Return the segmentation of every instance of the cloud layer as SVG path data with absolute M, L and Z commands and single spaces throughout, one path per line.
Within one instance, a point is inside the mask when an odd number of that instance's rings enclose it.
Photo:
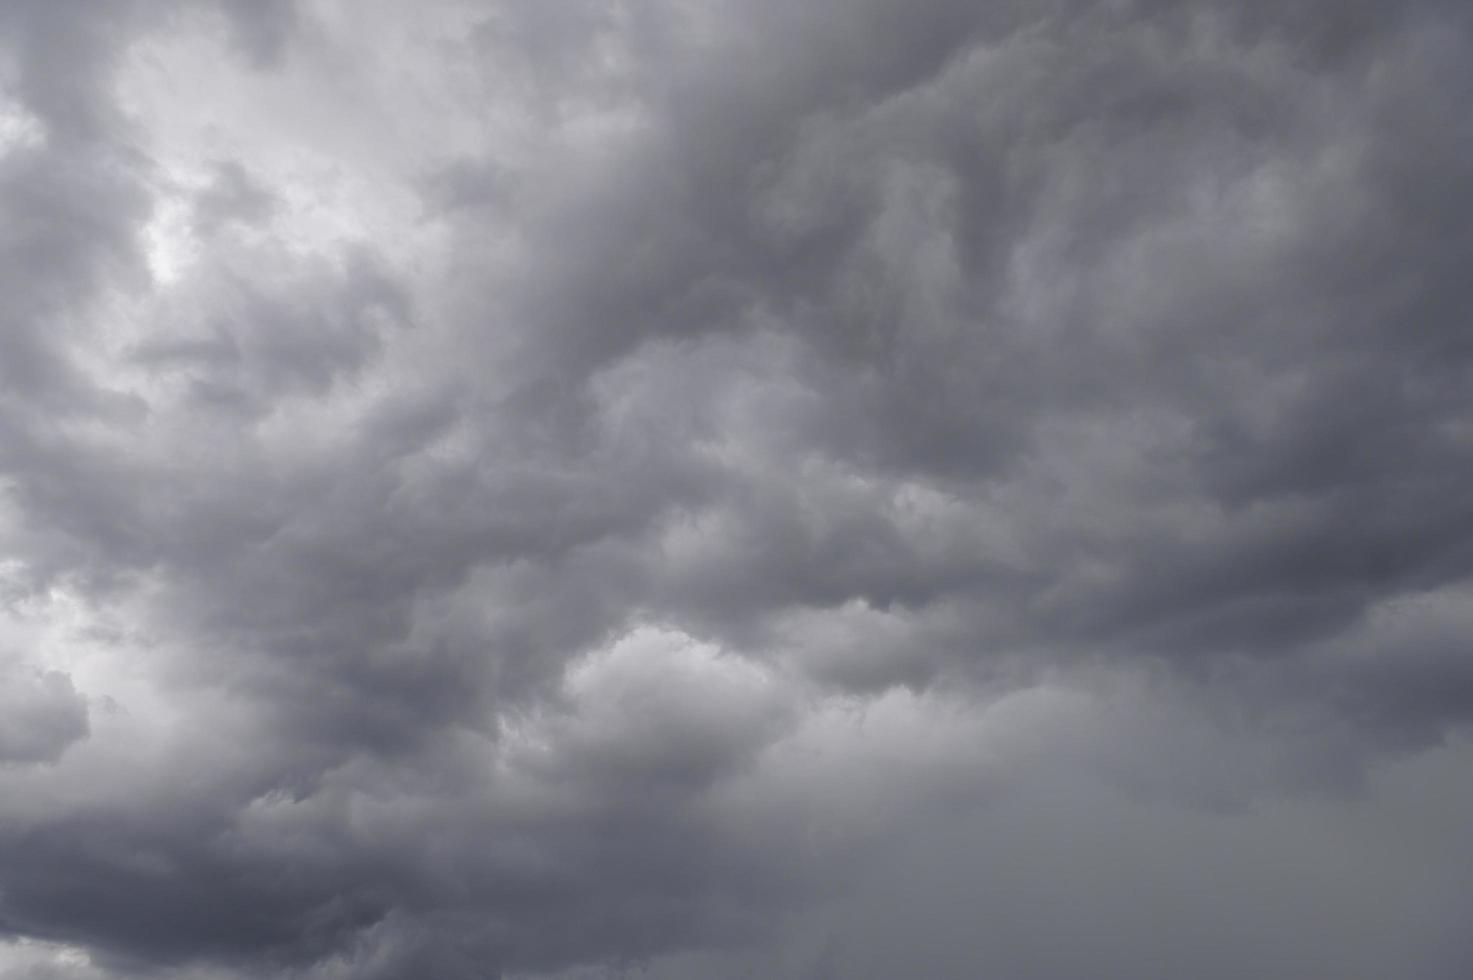
M 62 978 L 668 977 L 1467 977 L 1469 720 L 1473 720 L 1473 286 L 1472 22 L 1457 2 L 721 2 L 80 2 L 0 0 L 0 939 L 0 976 Z

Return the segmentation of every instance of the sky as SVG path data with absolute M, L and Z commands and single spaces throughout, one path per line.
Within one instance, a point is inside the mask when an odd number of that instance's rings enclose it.
M 1473 5 L 1455 0 L 0 0 L 0 976 L 8 980 L 878 980 L 897 977 L 1005 980 L 1467 980 L 1473 970 L 1473 384 Z

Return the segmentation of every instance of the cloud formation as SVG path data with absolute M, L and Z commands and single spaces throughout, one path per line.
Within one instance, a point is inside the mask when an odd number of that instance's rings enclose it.
M 1335 976 L 1459 980 L 1469 972 L 1468 724 L 1473 718 L 1473 349 L 1465 325 L 1473 244 L 1473 22 L 1449 2 L 688 2 L 86 2 L 0 1 L 0 976 L 83 980 L 594 976 L 1009 977 Z

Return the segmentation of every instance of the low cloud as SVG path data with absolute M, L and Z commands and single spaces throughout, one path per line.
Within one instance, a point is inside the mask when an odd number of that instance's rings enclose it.
M 0 4 L 0 937 L 0 975 L 22 977 L 333 978 L 655 976 L 1389 976 L 1449 980 L 1468 974 L 1463 790 L 1473 692 L 1468 645 L 1473 349 L 1466 340 L 1473 130 L 1463 123 L 1473 25 L 1459 3 L 850 2 L 464 3 L 39 3 Z

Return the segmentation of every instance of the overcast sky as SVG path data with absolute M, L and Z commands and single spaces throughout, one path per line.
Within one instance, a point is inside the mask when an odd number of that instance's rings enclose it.
M 0 0 L 0 976 L 9 980 L 738 980 L 1303 980 L 1468 980 L 1473 961 L 1473 3 L 1440 0 Z

